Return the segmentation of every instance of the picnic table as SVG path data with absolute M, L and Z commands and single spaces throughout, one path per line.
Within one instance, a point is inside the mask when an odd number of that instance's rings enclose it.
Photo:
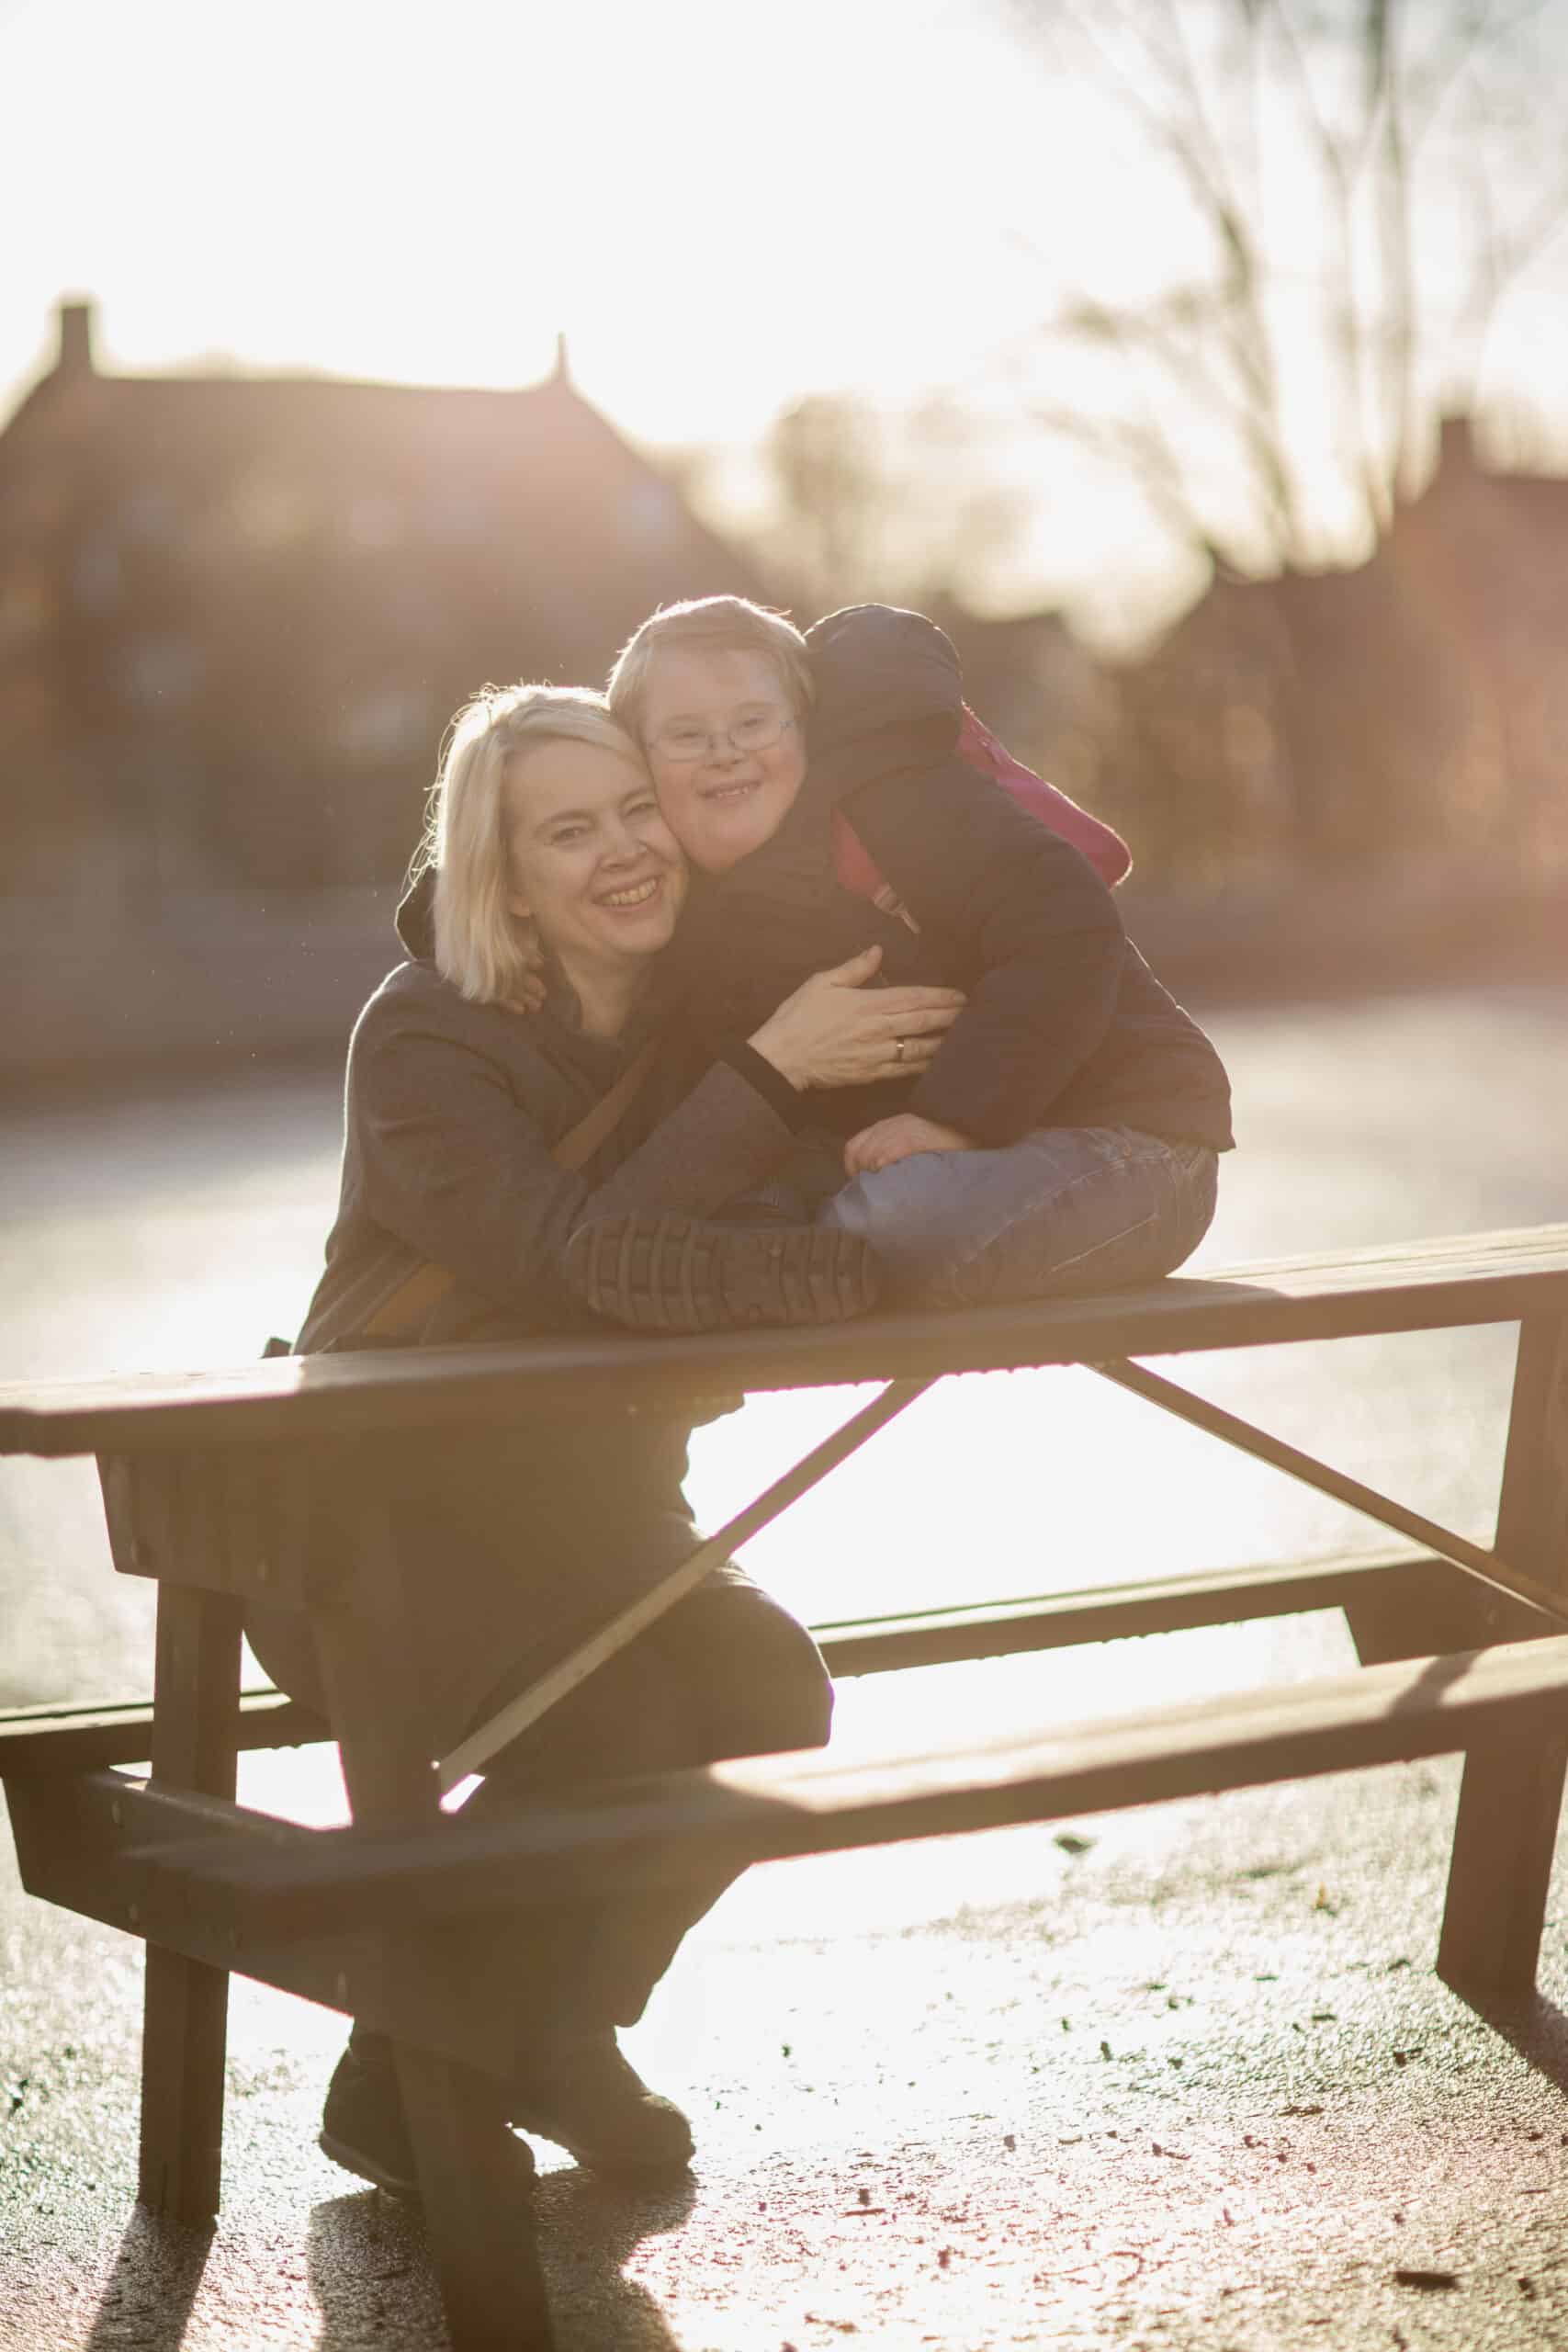
M 472 1929 L 488 1914 L 720 1860 L 725 1865 L 1130 1805 L 1455 1750 L 1465 1758 L 1437 1964 L 1445 1981 L 1483 2010 L 1533 1987 L 1568 1752 L 1568 1224 L 1173 1277 L 1140 1290 L 954 1314 L 884 1316 L 830 1329 L 649 1339 L 625 1335 L 260 1362 L 238 1369 L 0 1386 L 0 1453 L 97 1457 L 115 1568 L 159 1585 L 153 1696 L 107 1708 L 37 1707 L 0 1719 L 0 1760 L 24 1883 L 31 1893 L 135 1933 L 147 1942 L 140 2199 L 183 2222 L 208 2222 L 219 2208 L 228 1976 L 236 1971 L 353 2014 L 393 2037 L 434 2259 L 457 2352 L 535 2352 L 553 2340 L 531 2227 L 503 2159 L 500 2091 L 483 2069 L 510 1993 L 503 1957 Z M 549 1797 L 508 1824 L 468 1823 L 440 1798 L 646 1620 L 655 1595 L 544 1677 L 484 1736 L 439 1760 L 418 1754 L 380 1719 L 381 1680 L 361 1602 L 391 1541 L 383 1496 L 356 1465 L 360 1438 L 508 1424 L 520 1414 L 605 1419 L 725 1392 L 877 1382 L 880 1393 L 706 1543 L 664 1592 L 665 1600 L 818 1480 L 933 1382 L 972 1372 L 1078 1364 L 1364 1513 L 1401 1540 L 1369 1551 L 819 1628 L 830 1671 L 849 1675 L 1341 1606 L 1362 1663 L 1348 1674 L 934 1752 L 840 1765 L 830 1753 L 751 1759 Z M 1197 1396 L 1140 1359 L 1507 1321 L 1520 1328 L 1495 1544 L 1483 1546 Z M 316 1831 L 236 1804 L 236 1754 L 336 1736 L 353 1826 Z M 258 1599 L 303 1610 L 312 1626 L 331 1724 L 276 1692 L 240 1692 L 242 1612 Z M 343 1548 L 325 1561 L 309 1533 L 328 1501 Z

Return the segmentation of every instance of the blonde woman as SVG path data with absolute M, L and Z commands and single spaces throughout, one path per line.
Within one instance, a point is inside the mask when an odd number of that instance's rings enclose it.
M 946 989 L 863 989 L 869 959 L 812 978 L 752 1031 L 705 1060 L 659 988 L 659 964 L 685 896 L 686 871 L 636 747 L 592 694 L 522 686 L 479 695 L 455 720 L 435 793 L 428 868 L 398 916 L 408 955 L 365 1007 L 350 1045 L 340 1207 L 298 1349 L 305 1353 L 382 1337 L 389 1310 L 413 1299 L 415 1340 L 513 1335 L 588 1323 L 560 1272 L 562 1249 L 579 1223 L 622 1210 L 663 1213 L 698 1237 L 720 1302 L 752 1285 L 764 1312 L 824 1315 L 852 1311 L 870 1295 L 863 1244 L 700 1222 L 762 1181 L 791 1149 L 804 1090 L 862 1082 L 934 1048 L 962 1000 Z M 387 1674 L 387 1707 L 432 1756 L 442 1753 L 696 1546 L 682 1487 L 690 1416 L 675 1409 L 599 1429 L 580 1421 L 451 1435 L 426 1454 L 387 1442 L 368 1465 L 384 1481 L 398 1543 L 383 1622 L 367 1633 Z M 717 1573 L 501 1757 L 471 1806 L 493 1811 L 553 1783 L 823 1743 L 832 1692 L 811 1636 L 732 1566 Z M 615 2026 L 634 2021 L 685 1929 L 721 1890 L 721 1881 L 504 1925 L 518 1975 L 514 2030 L 494 2054 L 512 2120 L 604 2168 L 637 2171 L 683 2165 L 693 2145 L 685 2117 L 643 2085 L 617 2050 Z M 414 2194 L 413 2167 L 389 2045 L 356 2028 L 328 2090 L 321 2144 L 335 2160 L 397 2194 Z M 248 1627 L 263 1663 L 299 1698 L 323 1703 L 304 1621 L 269 1611 Z M 578 1167 L 562 1165 L 562 1146 L 628 1074 L 641 1079 Z M 513 1008 L 514 984 L 542 955 L 547 1000 L 536 1014 Z

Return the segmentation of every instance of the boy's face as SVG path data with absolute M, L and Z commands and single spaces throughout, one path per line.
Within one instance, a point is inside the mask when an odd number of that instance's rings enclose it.
M 797 796 L 807 767 L 803 737 L 774 663 L 762 652 L 670 646 L 654 653 L 645 691 L 642 722 L 644 746 L 666 821 L 692 861 L 707 872 L 722 873 L 773 837 Z

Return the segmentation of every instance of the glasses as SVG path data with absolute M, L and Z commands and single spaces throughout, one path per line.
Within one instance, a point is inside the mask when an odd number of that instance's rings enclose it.
M 727 728 L 711 730 L 692 725 L 677 725 L 649 740 L 649 749 L 673 763 L 692 763 L 718 755 L 724 746 L 743 756 L 770 750 L 796 721 L 794 717 L 774 707 L 746 713 Z

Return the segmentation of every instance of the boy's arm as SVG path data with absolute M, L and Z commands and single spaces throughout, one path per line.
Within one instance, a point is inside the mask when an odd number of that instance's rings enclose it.
M 969 1002 L 905 1108 L 983 1145 L 1007 1144 L 1048 1117 L 1051 1103 L 1103 1040 L 1113 1014 L 1128 948 L 1111 893 L 1080 854 L 1017 806 L 1001 788 L 954 760 L 878 777 L 847 798 L 844 811 L 878 865 L 925 929 L 956 948 Z

